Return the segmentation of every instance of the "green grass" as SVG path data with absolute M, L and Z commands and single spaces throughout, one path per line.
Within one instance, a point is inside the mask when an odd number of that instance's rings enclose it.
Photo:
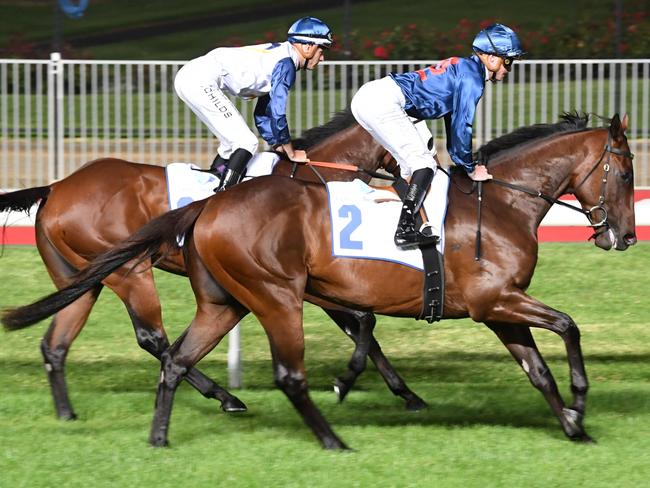
M 3 486 L 19 487 L 190 486 L 421 486 L 480 487 L 493 486 L 579 486 L 602 487 L 645 486 L 650 473 L 650 337 L 647 298 L 649 283 L 650 245 L 644 242 L 624 253 L 606 253 L 587 243 L 541 245 L 539 265 L 529 292 L 546 303 L 571 315 L 581 328 L 586 365 L 591 384 L 585 427 L 599 442 L 591 447 L 567 442 L 540 394 L 531 385 L 491 331 L 466 319 L 431 325 L 411 320 L 380 317 L 376 332 L 385 352 L 412 388 L 430 404 L 429 410 L 415 414 L 404 411 L 401 401 L 391 395 L 371 365 L 343 405 L 338 405 L 330 389 L 332 379 L 344 369 L 352 344 L 312 306 L 306 309 L 307 367 L 313 397 L 336 431 L 356 452 L 344 454 L 323 451 L 283 395 L 273 387 L 268 347 L 264 334 L 253 318 L 243 324 L 244 389 L 235 392 L 250 408 L 245 415 L 227 415 L 184 384 L 177 395 L 170 433 L 171 449 L 154 450 L 146 445 L 158 373 L 157 363 L 137 347 L 126 312 L 112 293 L 104 293 L 68 357 L 67 372 L 72 401 L 80 417 L 76 422 L 56 421 L 37 346 L 46 324 L 3 335 L 0 351 L 0 468 Z M 34 248 L 6 247 L 0 262 L 0 307 L 24 304 L 53 289 Z M 194 304 L 187 280 L 162 273 L 157 274 L 165 321 L 171 336 L 176 337 L 192 317 Z M 560 338 L 543 330 L 534 333 L 564 395 L 570 394 L 564 349 Z M 224 343 L 203 360 L 199 367 L 218 381 L 226 382 Z

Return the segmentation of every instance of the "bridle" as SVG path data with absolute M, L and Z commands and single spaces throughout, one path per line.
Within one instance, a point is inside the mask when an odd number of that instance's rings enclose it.
M 616 148 L 611 145 L 612 139 L 611 133 L 608 133 L 608 140 L 599 159 L 589 172 L 585 176 L 579 184 L 575 187 L 574 191 L 583 185 L 607 155 L 607 159 L 603 164 L 603 176 L 601 180 L 601 185 L 598 203 L 589 209 L 584 211 L 592 226 L 595 232 L 593 238 L 609 229 L 608 214 L 605 205 L 606 186 L 608 181 L 608 176 L 611 168 L 610 163 L 611 154 L 634 159 L 634 153 Z M 600 212 L 603 217 L 599 220 L 594 217 L 596 212 Z
M 610 162 L 612 154 L 633 159 L 635 154 L 612 146 L 612 135 L 608 132 L 608 139 L 598 160 L 577 186 L 573 189 L 573 193 L 584 184 L 587 180 L 602 163 L 603 172 L 598 203 L 590 208 L 586 209 L 572 205 L 540 191 L 494 178 L 486 181 L 543 199 L 552 205 L 555 204 L 569 208 L 586 216 L 589 222 L 589 226 L 593 228 L 594 234 L 588 239 L 594 239 L 610 229 L 607 210 L 605 206 L 606 202 L 606 188 L 611 167 Z M 481 253 L 480 244 L 482 189 L 483 182 L 474 182 L 478 189 L 478 224 L 475 259 L 479 261 Z M 599 212 L 601 219 L 596 216 Z
M 606 201 L 606 190 L 609 172 L 611 167 L 610 162 L 612 154 L 633 159 L 635 154 L 612 146 L 612 138 L 611 133 L 608 133 L 608 140 L 599 158 L 590 170 L 581 181 L 574 189 L 572 193 L 582 186 L 598 167 L 602 162 L 603 174 L 601 181 L 600 194 L 597 204 L 588 209 L 579 208 L 565 202 L 542 192 L 496 179 L 488 180 L 499 185 L 520 191 L 543 199 L 551 204 L 556 204 L 567 207 L 574 211 L 584 214 L 590 222 L 589 226 L 593 228 L 597 233 L 593 235 L 599 234 L 609 229 L 608 214 L 605 205 Z M 596 216 L 599 212 L 601 219 Z M 603 163 L 606 155 L 607 157 Z

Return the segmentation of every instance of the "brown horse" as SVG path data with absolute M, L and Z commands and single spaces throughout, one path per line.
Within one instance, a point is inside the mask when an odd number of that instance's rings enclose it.
M 57 289 L 66 286 L 77 271 L 85 267 L 89 260 L 123 240 L 146 223 L 169 210 L 164 168 L 108 158 L 91 161 L 71 175 L 51 185 L 0 195 L 0 210 L 28 210 L 40 199 L 35 225 L 38 250 Z M 113 290 L 125 304 L 133 324 L 137 341 L 140 346 L 158 359 L 169 344 L 162 321 L 160 304 L 155 287 L 152 270 L 143 265 L 136 273 L 128 273 L 126 266 L 117 270 L 74 303 L 57 313 L 41 343 L 41 348 L 57 414 L 61 419 L 72 419 L 76 417 L 68 396 L 64 373 L 64 362 L 70 346 L 82 329 L 104 284 Z M 338 113 L 328 124 L 308 130 L 295 146 L 306 149 L 313 159 L 359 166 L 358 172 L 332 167 L 309 168 L 303 165 L 294 167 L 286 161 L 276 166 L 276 174 L 290 174 L 309 181 L 350 179 L 356 177 L 369 181 L 371 172 L 384 165 L 393 172 L 398 171 L 395 162 L 354 120 L 349 111 Z M 347 372 L 335 381 L 341 401 L 365 366 L 366 353 L 372 358 L 394 394 L 404 397 L 408 409 L 415 410 L 425 407 L 425 403 L 409 389 L 384 356 L 374 337 L 364 334 L 364 340 L 359 340 L 359 329 L 372 330 L 376 321 L 371 314 L 347 311 L 330 304 L 326 311 L 343 330 L 358 343 Z M 206 397 L 219 399 L 225 411 L 238 411 L 245 409 L 244 404 L 197 370 L 192 368 L 186 379 Z M 185 265 L 180 253 L 166 255 L 156 263 L 156 267 L 181 275 L 185 275 Z M 327 306 L 324 301 L 313 299 L 320 305 Z
M 305 291 L 345 306 L 387 315 L 417 317 L 422 309 L 422 272 L 395 263 L 333 257 L 327 192 L 321 186 L 271 176 L 245 183 L 231 190 L 155 219 L 129 239 L 90 264 L 73 285 L 37 303 L 5 314 L 3 321 L 11 328 L 52 313 L 93 287 L 103 277 L 137 256 L 157 256 L 163 246 L 172 244 L 177 234 L 186 233 L 185 254 L 188 271 L 197 302 L 197 312 L 188 329 L 163 355 L 150 443 L 157 446 L 166 445 L 173 398 L 177 385 L 195 363 L 210 351 L 248 310 L 252 311 L 265 329 L 271 345 L 276 384 L 285 393 L 325 448 L 346 448 L 309 397 L 303 358 L 302 306 Z M 538 246 L 536 231 L 552 200 L 567 192 L 575 195 L 595 227 L 595 246 L 623 250 L 635 243 L 632 158 L 626 138 L 627 116 L 621 121 L 617 114 L 607 128 L 587 129 L 587 117 L 567 116 L 563 123 L 524 128 L 493 142 L 483 153 L 490 156 L 490 170 L 496 180 L 483 186 L 482 259 L 475 260 L 475 235 L 477 224 L 477 194 L 463 191 L 472 184 L 462 171 L 453 172 L 445 230 L 445 274 L 444 318 L 470 317 L 493 330 L 547 401 L 566 435 L 573 440 L 591 441 L 583 426 L 588 386 L 577 325 L 567 314 L 553 309 L 524 293 L 535 270 Z M 566 343 L 573 401 L 567 406 L 559 393 L 556 384 L 535 343 L 529 327 L 537 327 L 553 331 Z

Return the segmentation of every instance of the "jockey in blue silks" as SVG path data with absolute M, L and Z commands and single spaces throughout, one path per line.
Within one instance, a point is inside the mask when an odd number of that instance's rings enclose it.
M 255 110 L 255 124 L 262 138 L 270 145 L 282 152 L 292 161 L 308 162 L 305 151 L 293 149 L 286 116 L 286 108 L 289 91 L 295 83 L 297 69 L 313 69 L 324 59 L 323 50 L 332 46 L 332 34 L 330 28 L 322 21 L 313 17 L 304 17 L 295 22 L 289 29 L 287 41 L 239 47 L 221 47 L 189 62 L 181 68 L 175 78 L 175 90 L 179 96 L 220 141 L 218 153 L 210 168 L 213 172 L 223 165 L 227 168 L 217 190 L 222 190 L 239 182 L 244 176 L 247 163 L 257 150 L 258 140 L 227 95 L 235 96 L 245 99 L 259 98 Z
M 433 178 L 437 163 L 435 145 L 431 151 L 428 146 L 432 137 L 423 120 L 445 118 L 448 153 L 455 164 L 463 168 L 473 180 L 480 181 L 492 178 L 484 165 L 476 164 L 472 159 L 473 122 L 477 105 L 483 94 L 486 80 L 501 81 L 512 67 L 513 61 L 524 54 L 519 38 L 513 30 L 503 24 L 494 24 L 479 32 L 472 43 L 474 54 L 467 58 L 452 57 L 432 66 L 408 73 L 395 74 L 364 84 L 354 96 L 351 103 L 352 112 L 359 123 L 394 156 L 401 169 L 401 176 L 411 181 L 403 205 L 394 240 L 398 248 L 434 243 L 437 239 L 426 222 L 421 229 L 416 229 L 415 218 Z

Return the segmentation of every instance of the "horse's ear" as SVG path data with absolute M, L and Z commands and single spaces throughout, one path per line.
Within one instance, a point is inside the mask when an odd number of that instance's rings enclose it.
M 618 139 L 623 132 L 621 124 L 621 121 L 618 113 L 616 113 L 611 120 L 609 130 L 611 135 L 613 139 Z
M 627 113 L 625 113 L 623 118 L 621 122 L 621 128 L 622 132 L 624 132 L 628 129 L 629 125 L 629 118 Z

